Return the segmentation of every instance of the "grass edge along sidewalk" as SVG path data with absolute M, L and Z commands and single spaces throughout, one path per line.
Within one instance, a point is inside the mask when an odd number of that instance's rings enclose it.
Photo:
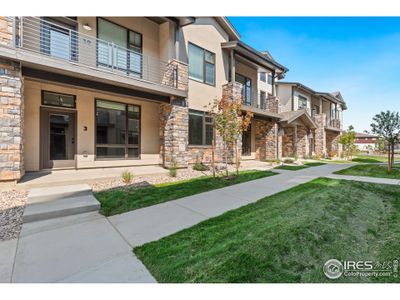
M 115 188 L 94 193 L 101 204 L 100 213 L 106 216 L 118 214 L 166 202 L 212 190 L 213 190 L 270 176 L 278 174 L 270 171 L 264 171 L 250 170 L 248 171 L 241 171 L 238 176 L 234 175 L 228 177 L 220 176 L 214 178 L 211 176 L 203 176 L 190 179 L 153 185 L 146 187 L 134 187 L 130 188 L 125 186 L 119 188 Z

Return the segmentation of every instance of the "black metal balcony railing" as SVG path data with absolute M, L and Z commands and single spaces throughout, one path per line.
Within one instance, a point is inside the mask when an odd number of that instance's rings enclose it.
M 45 20 L 37 17 L 15 17 L 13 21 L 14 33 L 14 42 L 16 47 L 50 57 L 70 62 L 76 65 L 87 66 L 95 69 L 145 81 L 161 85 L 166 85 L 174 88 L 178 88 L 179 68 L 175 66 L 171 66 L 171 62 L 166 62 L 161 60 L 156 57 L 149 56 L 124 47 L 115 43 L 99 39 Z
M 277 113 L 278 109 L 277 104 L 272 103 L 276 101 L 276 97 L 271 96 L 264 93 L 251 92 L 247 92 L 247 93 L 242 92 L 242 103 L 243 105 L 263 110 L 270 112 L 274 112 Z
M 327 116 L 326 121 L 326 126 L 329 127 L 340 129 L 341 129 L 341 123 L 339 119 L 329 118 L 329 116 Z

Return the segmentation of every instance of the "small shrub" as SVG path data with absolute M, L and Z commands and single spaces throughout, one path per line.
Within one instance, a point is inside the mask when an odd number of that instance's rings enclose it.
M 280 164 L 281 162 L 281 160 L 280 159 L 276 159 L 275 162 L 276 164 Z
M 122 180 L 126 185 L 130 184 L 133 179 L 133 175 L 130 171 L 126 170 L 121 174 Z
M 312 158 L 316 160 L 321 160 L 321 156 L 318 154 L 317 154 L 312 157 Z
M 177 175 L 177 169 L 176 164 L 174 164 L 170 167 L 169 168 L 169 176 L 172 177 L 176 177 Z
M 290 164 L 294 163 L 295 160 L 291 158 L 287 158 L 282 161 L 285 163 Z
M 193 170 L 200 171 L 208 171 L 210 169 L 209 166 L 206 165 L 200 162 L 201 163 L 195 163 L 193 166 Z

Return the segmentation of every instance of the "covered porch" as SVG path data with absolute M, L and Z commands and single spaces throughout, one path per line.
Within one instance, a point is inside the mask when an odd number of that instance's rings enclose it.
M 172 105 L 167 96 L 165 101 L 145 98 L 75 86 L 68 85 L 25 77 L 23 90 L 25 102 L 24 113 L 24 131 L 25 137 L 23 150 L 24 168 L 26 172 L 49 171 L 63 169 L 82 169 L 139 166 L 157 166 L 166 164 L 165 154 L 171 149 L 165 146 L 165 128 L 172 110 Z
M 279 134 L 282 138 L 281 147 L 282 157 L 292 157 L 307 158 L 313 156 L 315 153 L 315 130 L 317 126 L 305 109 L 283 113 L 282 114 L 283 117 L 280 121 L 280 127 Z

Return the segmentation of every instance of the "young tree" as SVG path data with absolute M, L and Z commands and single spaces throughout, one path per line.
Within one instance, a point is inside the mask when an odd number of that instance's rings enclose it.
M 393 112 L 389 111 L 383 112 L 375 115 L 373 119 L 373 123 L 370 125 L 373 133 L 378 135 L 380 138 L 384 139 L 387 144 L 388 152 L 388 172 L 390 172 L 393 166 L 394 160 L 394 148 L 395 144 L 399 142 L 400 132 L 400 117 L 399 112 Z
M 250 124 L 254 113 L 250 111 L 243 112 L 241 103 L 230 100 L 228 97 L 222 97 L 222 100 L 215 99 L 213 103 L 210 104 L 209 112 L 213 117 L 214 127 L 221 137 L 223 141 L 224 149 L 224 156 L 226 168 L 226 175 L 228 175 L 228 145 L 234 145 L 236 172 L 238 175 L 240 163 L 237 142 L 243 132 L 246 131 Z
M 339 143 L 343 145 L 343 151 L 346 158 L 352 159 L 352 155 L 355 150 L 355 146 L 356 134 L 352 125 L 350 125 L 345 133 L 340 136 Z

